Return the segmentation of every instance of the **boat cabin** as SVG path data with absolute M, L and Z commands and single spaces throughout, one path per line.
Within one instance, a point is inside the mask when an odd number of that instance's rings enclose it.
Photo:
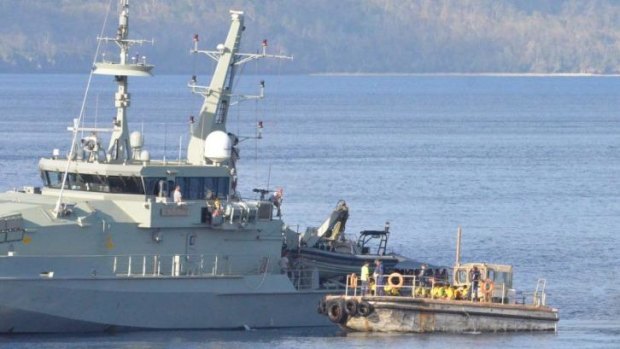
M 473 268 L 477 267 L 480 272 L 480 281 L 485 282 L 489 279 L 491 287 L 490 292 L 492 293 L 491 298 L 502 299 L 506 299 L 510 290 L 512 289 L 513 275 L 512 266 L 507 265 L 480 263 L 467 263 L 454 266 L 453 279 L 453 285 L 458 286 L 469 286 L 472 282 L 471 278 Z

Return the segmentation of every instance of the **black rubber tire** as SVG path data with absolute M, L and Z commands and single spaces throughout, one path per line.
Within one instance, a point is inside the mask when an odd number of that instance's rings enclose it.
M 345 301 L 344 305 L 344 309 L 346 313 L 350 316 L 356 316 L 358 312 L 358 305 L 356 300 L 354 299 L 349 299 Z
M 335 323 L 339 323 L 340 324 L 346 322 L 347 317 L 345 311 L 344 307 L 344 303 L 342 301 L 338 300 L 339 301 L 330 302 L 327 306 L 327 315 L 330 320 Z
M 361 301 L 358 306 L 357 313 L 361 316 L 365 317 L 369 316 L 372 312 L 373 310 L 372 305 L 365 301 Z

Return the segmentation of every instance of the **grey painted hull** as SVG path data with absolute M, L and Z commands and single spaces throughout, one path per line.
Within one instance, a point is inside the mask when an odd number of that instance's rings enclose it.
M 538 307 L 522 305 L 510 305 L 490 303 L 474 303 L 466 301 L 450 301 L 423 299 L 417 299 L 406 297 L 363 297 L 371 306 L 372 312 L 367 316 L 348 316 L 341 321 L 341 326 L 347 330 L 371 332 L 412 332 L 416 333 L 433 332 L 502 332 L 525 331 L 556 331 L 559 318 L 557 310 L 547 307 Z M 337 297 L 327 297 L 333 299 L 342 299 Z
M 263 288 L 264 283 L 272 281 L 268 278 L 250 277 L 189 278 L 182 280 L 137 278 L 117 279 L 55 279 L 45 280 L 3 279 L 0 283 L 0 332 L 28 333 L 33 332 L 78 332 L 143 329 L 156 330 L 191 329 L 213 329 L 268 328 L 311 326 L 328 326 L 330 321 L 316 313 L 316 304 L 325 293 L 309 291 L 273 292 Z M 235 288 L 244 292 L 230 292 Z
M 332 252 L 315 248 L 302 248 L 298 253 L 294 253 L 293 257 L 299 260 L 304 268 L 311 270 L 315 268 L 319 270 L 321 279 L 327 279 L 337 277 L 343 278 L 352 273 L 359 273 L 362 266 L 366 262 L 374 265 L 374 261 L 378 259 L 382 261 L 385 270 L 391 270 L 397 264 L 406 258 L 395 255 L 360 255 Z

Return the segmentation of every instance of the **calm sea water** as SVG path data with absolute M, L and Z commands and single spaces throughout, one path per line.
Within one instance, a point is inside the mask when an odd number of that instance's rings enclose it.
M 519 348 L 523 347 L 558 348 L 620 348 L 620 77 L 603 77 L 279 76 L 254 75 L 246 75 L 237 85 L 238 92 L 257 93 L 258 80 L 267 80 L 266 100 L 244 102 L 231 110 L 228 129 L 247 139 L 241 144 L 240 189 L 249 198 L 256 187 L 284 188 L 283 218 L 290 226 L 301 231 L 321 223 L 340 199 L 346 199 L 351 211 L 347 231 L 351 236 L 364 229 L 382 229 L 386 221 L 390 221 L 392 250 L 433 263 L 452 265 L 457 226 L 463 226 L 463 260 L 514 264 L 516 288 L 532 292 L 538 278 L 547 278 L 548 303 L 560 309 L 561 319 L 558 334 L 446 335 L 387 335 L 343 334 L 337 328 L 232 332 L 144 332 L 124 334 L 72 336 L 0 336 L 0 346 L 22 348 L 102 348 L 319 347 L 400 347 Z M 38 185 L 37 161 L 57 147 L 66 152 L 71 141 L 67 127 L 78 114 L 87 77 L 69 75 L 0 75 L 0 189 L 5 190 L 26 185 Z M 151 157 L 176 161 L 187 143 L 188 118 L 199 110 L 202 100 L 185 89 L 187 76 L 160 76 L 149 79 L 134 79 L 129 83 L 132 94 L 131 127 L 143 130 Z M 110 78 L 95 78 L 87 103 L 87 124 L 108 127 L 114 114 L 112 106 L 114 83 Z M 264 121 L 263 140 L 254 139 L 256 122 Z

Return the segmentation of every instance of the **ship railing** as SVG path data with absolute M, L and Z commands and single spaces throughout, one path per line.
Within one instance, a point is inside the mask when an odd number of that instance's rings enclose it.
M 386 294 L 423 298 L 427 293 L 430 298 L 430 290 L 437 285 L 447 283 L 447 281 L 432 277 L 421 277 L 413 275 L 404 275 L 398 274 L 398 276 L 384 274 L 377 277 L 372 276 L 365 286 L 356 274 L 347 275 L 345 294 L 356 296 L 361 295 L 373 295 L 377 294 L 377 284 L 375 279 L 382 279 L 380 284 L 383 289 L 379 294 Z
M 451 285 L 448 280 L 432 277 L 421 277 L 413 275 L 403 275 L 399 274 L 381 275 L 376 279 L 381 278 L 382 282 L 380 284 L 384 290 L 378 291 L 378 287 L 373 277 L 365 286 L 361 281 L 356 274 L 349 274 L 346 279 L 345 295 L 350 296 L 369 296 L 382 295 L 403 296 L 415 298 L 438 299 L 465 300 L 489 302 L 502 303 L 515 303 L 516 293 L 515 289 L 507 289 L 505 282 L 497 285 L 485 295 L 479 286 L 476 294 L 472 294 L 472 288 L 458 287 Z M 538 286 L 535 294 L 539 294 L 535 299 L 534 304 L 544 304 L 544 284 Z M 447 287 L 450 287 L 449 292 Z
M 305 290 L 318 289 L 320 288 L 319 279 L 319 272 L 317 268 L 305 268 L 300 266 L 285 272 L 291 281 L 294 286 L 297 290 Z
M 113 274 L 118 276 L 139 277 L 167 276 L 169 277 L 245 275 L 257 275 L 272 272 L 272 265 L 270 257 L 263 257 L 240 255 L 175 254 L 173 255 L 134 255 L 114 256 L 112 270 Z
M 547 294 L 545 288 L 546 290 L 546 279 L 538 279 L 535 290 L 532 292 L 517 292 L 513 290 L 515 294 L 516 303 L 521 304 L 530 304 L 536 307 L 546 306 L 546 298 Z
M 211 276 L 237 276 L 270 274 L 276 272 L 274 264 L 269 256 L 251 255 L 195 254 L 182 254 L 160 255 L 147 254 L 137 255 L 69 255 L 45 256 L 21 255 L 14 253 L 10 253 L 5 256 L 0 256 L 0 274 L 7 278 L 51 278 L 110 277 L 161 277 L 165 278 Z

